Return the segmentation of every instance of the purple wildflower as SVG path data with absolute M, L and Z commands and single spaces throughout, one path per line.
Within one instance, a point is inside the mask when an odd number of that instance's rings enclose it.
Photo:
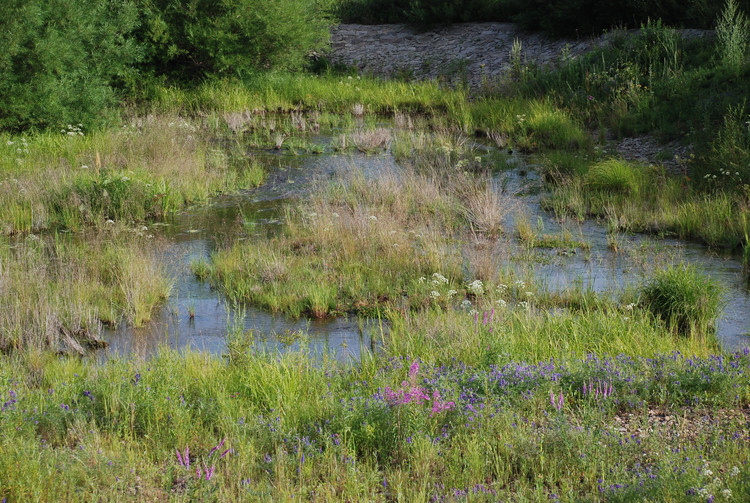
M 209 456 L 213 455 L 212 454 L 223 446 L 226 440 L 226 438 L 224 438 L 219 444 L 212 448 L 210 452 L 209 451 Z

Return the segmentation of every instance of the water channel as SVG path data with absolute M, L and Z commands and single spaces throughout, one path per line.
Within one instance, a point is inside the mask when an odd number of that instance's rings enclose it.
M 283 205 L 294 198 L 303 197 L 315 180 L 335 177 L 354 166 L 373 178 L 380 172 L 399 169 L 392 155 L 336 154 L 328 149 L 327 153 L 316 155 L 294 155 L 282 152 L 256 151 L 251 154 L 270 168 L 268 179 L 264 186 L 235 195 L 218 197 L 209 205 L 191 208 L 174 216 L 169 221 L 150 224 L 148 231 L 167 245 L 158 252 L 173 280 L 172 295 L 144 328 L 134 328 L 123 325 L 105 331 L 104 337 L 110 343 L 103 356 L 123 355 L 148 356 L 164 345 L 181 350 L 187 348 L 221 354 L 226 351 L 226 335 L 230 327 L 253 331 L 257 343 L 271 350 L 298 349 L 305 345 L 314 355 L 326 353 L 343 362 L 358 361 L 362 354 L 373 351 L 387 330 L 387 326 L 374 320 L 342 319 L 294 319 L 262 311 L 248 306 L 230 307 L 221 294 L 196 278 L 190 264 L 199 259 L 210 260 L 211 253 L 221 244 L 254 239 L 258 233 L 279 225 Z M 726 349 L 733 350 L 750 344 L 750 290 L 741 264 L 735 256 L 719 254 L 701 245 L 670 239 L 656 239 L 640 235 L 621 236 L 623 248 L 640 250 L 642 262 L 653 262 L 655 253 L 669 261 L 694 264 L 723 285 L 725 290 L 725 307 L 717 323 L 718 338 Z M 533 274 L 551 290 L 564 289 L 573 283 L 598 292 L 615 291 L 642 280 L 644 271 L 633 263 L 632 254 L 611 251 L 605 227 L 591 220 L 565 228 L 591 245 L 589 251 L 544 250 L 533 266 Z M 525 158 L 508 158 L 508 168 L 496 174 L 497 186 L 514 197 L 530 221 L 548 233 L 562 232 L 564 226 L 540 208 L 539 179 L 532 166 L 525 166 Z M 289 334 L 304 334 L 301 338 Z

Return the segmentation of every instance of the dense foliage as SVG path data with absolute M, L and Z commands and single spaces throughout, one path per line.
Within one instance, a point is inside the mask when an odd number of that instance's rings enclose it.
M 407 22 L 421 24 L 478 21 L 515 21 L 530 29 L 540 29 L 555 35 L 583 35 L 617 26 L 636 27 L 650 19 L 661 19 L 669 25 L 699 28 L 712 28 L 713 23 L 723 6 L 723 2 L 706 0 L 625 0 L 618 2 L 604 2 L 597 0 L 499 0 L 481 1 L 437 0 L 341 0 L 337 12 L 344 22 L 356 22 L 368 24 Z M 750 10 L 750 0 L 739 0 L 738 6 L 745 11 Z
M 329 34 L 322 6 L 308 0 L 282 0 L 271 2 L 259 0 L 193 1 L 175 0 L 8 0 L 0 6 L 0 128 L 15 130 L 31 128 L 63 127 L 68 124 L 84 123 L 88 126 L 102 122 L 102 114 L 124 94 L 131 94 L 153 79 L 166 82 L 196 82 L 212 76 L 245 75 L 253 71 L 279 67 L 299 68 L 309 52 L 322 46 Z
M 11 129 L 31 127 L 62 126 L 66 124 L 84 122 L 88 124 L 96 120 L 101 110 L 114 101 L 116 89 L 133 80 L 135 65 L 140 58 L 139 45 L 132 35 L 138 21 L 136 6 L 131 1 L 122 0 L 102 1 L 98 0 L 10 0 L 0 3 L 0 118 L 0 128 Z

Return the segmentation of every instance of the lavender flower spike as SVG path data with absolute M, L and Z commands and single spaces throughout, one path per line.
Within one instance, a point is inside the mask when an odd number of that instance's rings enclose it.
M 176 452 L 178 461 L 181 466 L 185 466 L 180 452 L 179 449 L 175 448 Z
M 206 469 L 206 480 L 209 481 L 210 481 L 213 475 L 214 471 L 214 465 L 212 465 L 210 469 Z
M 562 410 L 564 404 L 564 400 L 562 390 L 560 393 L 558 405 L 558 411 Z
M 186 446 L 184 457 L 185 464 L 184 466 L 189 469 L 190 465 L 189 450 L 189 446 Z
M 550 390 L 550 400 L 553 407 L 556 408 L 555 396 L 553 390 Z
M 217 446 L 213 447 L 209 453 L 209 457 L 210 456 L 216 451 L 220 449 L 224 444 L 226 440 L 226 436 Z

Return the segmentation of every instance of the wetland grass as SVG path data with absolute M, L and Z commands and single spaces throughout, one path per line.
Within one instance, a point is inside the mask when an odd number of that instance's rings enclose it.
M 646 498 L 690 502 L 696 494 L 728 494 L 740 502 L 750 497 L 746 416 L 750 385 L 747 351 L 726 355 L 688 356 L 677 351 L 645 357 L 629 354 L 596 355 L 538 360 L 517 356 L 522 347 L 491 342 L 486 335 L 493 322 L 475 324 L 473 316 L 464 316 L 444 328 L 435 322 L 432 331 L 444 331 L 448 346 L 417 346 L 426 359 L 402 355 L 405 346 L 346 370 L 325 359 L 313 366 L 307 354 L 277 355 L 248 351 L 227 362 L 202 354 L 164 350 L 148 361 L 120 360 L 102 364 L 35 353 L 1 356 L 0 461 L 0 494 L 10 501 L 61 499 L 68 501 L 168 500 L 239 501 L 318 500 L 387 501 L 393 499 L 463 501 L 494 501 L 501 499 L 575 502 L 597 494 L 615 502 Z M 495 353 L 475 351 L 478 343 L 489 342 Z M 458 327 L 464 338 L 447 335 Z M 428 347 L 442 349 L 433 355 Z
M 518 69 L 527 89 L 507 96 L 467 95 L 466 90 L 345 75 L 256 74 L 245 82 L 210 80 L 194 88 L 158 87 L 126 127 L 90 132 L 75 124 L 61 132 L 0 136 L 0 235 L 0 251 L 0 498 L 9 501 L 553 501 L 749 501 L 750 354 L 723 352 L 710 329 L 716 307 L 716 290 L 690 269 L 659 270 L 648 255 L 624 247 L 618 252 L 636 267 L 658 272 L 638 291 L 596 293 L 575 284 L 556 293 L 523 269 L 505 267 L 515 237 L 524 248 L 584 246 L 569 231 L 551 235 L 519 218 L 515 235 L 503 226 L 518 209 L 491 177 L 505 159 L 478 147 L 467 134 L 485 134 L 501 148 L 543 153 L 542 170 L 550 192 L 544 203 L 560 219 L 606 218 L 611 231 L 668 233 L 731 248 L 747 243 L 747 194 L 740 190 L 746 172 L 708 169 L 725 162 L 742 164 L 747 152 L 744 109 L 719 110 L 724 100 L 697 100 L 698 89 L 725 89 L 730 81 L 721 69 L 693 68 L 705 43 L 686 44 L 650 23 L 633 44 L 617 39 L 612 47 L 548 73 Z M 103 362 L 54 354 L 99 344 L 101 323 L 142 325 L 169 291 L 169 281 L 133 227 L 214 195 L 262 184 L 266 170 L 243 153 L 244 147 L 277 148 L 285 153 L 316 152 L 306 133 L 335 127 L 373 136 L 349 142 L 368 152 L 387 147 L 404 169 L 374 177 L 358 171 L 317 186 L 308 200 L 290 202 L 280 232 L 230 244 L 193 270 L 234 298 L 274 311 L 323 317 L 350 313 L 377 316 L 390 326 L 377 351 L 348 368 L 323 355 L 265 351 L 237 319 L 227 330 L 225 358 L 164 348 L 147 360 L 117 357 Z M 726 117 L 719 136 L 698 147 L 717 155 L 696 157 L 708 176 L 703 183 L 597 154 L 583 126 L 592 124 L 621 133 L 658 125 L 664 135 L 696 122 L 697 108 L 708 117 L 695 131 L 709 131 L 715 116 Z M 385 140 L 374 114 L 394 115 L 398 130 Z M 744 64 L 724 54 L 735 81 Z M 34 233 L 44 229 L 77 231 L 39 238 Z
M 111 230 L 86 241 L 69 235 L 60 235 L 45 240 L 32 235 L 20 242 L 0 241 L 0 293 L 0 349 L 7 351 L 49 350 L 84 354 L 87 347 L 100 347 L 103 343 L 101 337 L 102 324 L 115 325 L 123 321 L 134 326 L 140 326 L 149 321 L 154 308 L 168 296 L 171 286 L 162 268 L 143 246 L 145 239 L 125 230 Z
M 187 204 L 206 201 L 211 195 L 259 185 L 265 178 L 264 170 L 258 163 L 246 158 L 238 148 L 226 150 L 213 146 L 205 130 L 178 116 L 138 118 L 120 128 L 88 133 L 79 130 L 74 134 L 48 132 L 29 137 L 20 153 L 14 148 L 18 140 L 2 141 L 0 160 L 0 231 L 5 234 L 36 232 L 52 228 L 59 228 L 77 231 L 89 226 L 102 226 L 109 220 L 131 224 L 160 217 L 182 208 Z

